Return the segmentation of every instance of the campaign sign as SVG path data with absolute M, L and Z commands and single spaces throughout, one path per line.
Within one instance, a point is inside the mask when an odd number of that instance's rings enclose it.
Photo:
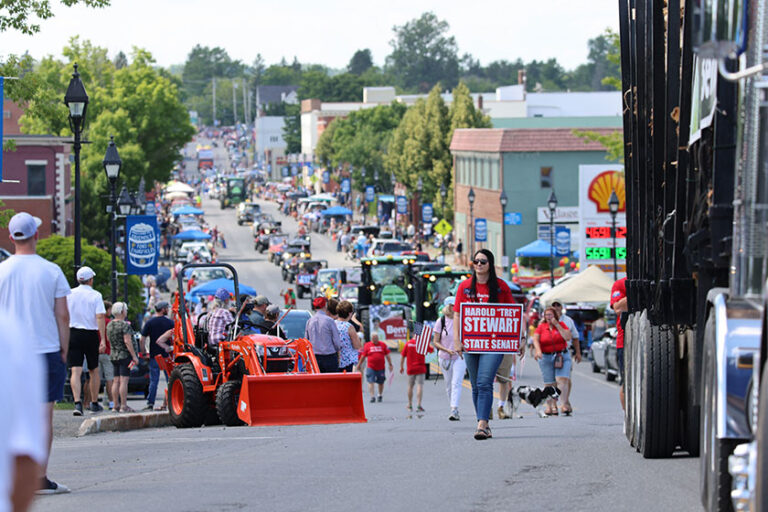
M 408 210 L 407 197 L 405 196 L 396 196 L 396 210 L 398 214 L 407 214 Z
M 431 223 L 433 215 L 433 208 L 432 204 L 428 203 L 424 203 L 422 206 L 422 221 L 425 223 Z
M 324 184 L 328 184 L 330 181 L 330 173 L 328 170 L 324 170 L 322 176 L 322 181 Z
M 297 275 L 297 284 L 304 286 L 310 286 L 312 283 L 312 275 L 310 274 L 303 273 Z
M 373 202 L 375 198 L 375 191 L 374 186 L 368 185 L 365 190 L 365 198 L 366 202 Z
M 351 183 L 349 178 L 343 178 L 341 182 L 341 191 L 346 194 L 349 194 L 351 190 Z
M 400 342 L 406 342 L 408 338 L 408 327 L 405 307 L 397 305 L 372 305 L 370 308 L 369 333 L 377 333 L 381 341 L 392 347 L 398 346 Z
M 157 232 L 157 217 L 152 215 L 135 215 L 126 217 L 127 245 L 127 274 L 137 275 L 157 274 L 159 247 Z
M 460 306 L 461 336 L 464 351 L 474 353 L 511 353 L 518 352 L 521 336 L 524 331 L 523 312 L 523 304 L 471 303 L 462 303 Z

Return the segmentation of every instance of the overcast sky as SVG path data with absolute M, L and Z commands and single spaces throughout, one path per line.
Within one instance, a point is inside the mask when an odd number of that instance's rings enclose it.
M 243 0 L 113 0 L 106 9 L 66 8 L 57 1 L 52 2 L 56 17 L 41 23 L 41 33 L 28 37 L 14 31 L 0 32 L 0 50 L 3 54 L 28 52 L 36 58 L 51 54 L 59 56 L 69 37 L 77 35 L 107 49 L 111 57 L 121 50 L 129 53 L 134 45 L 150 50 L 160 65 L 182 64 L 194 44 L 224 47 L 231 57 L 250 64 L 259 52 L 269 65 L 284 57 L 290 61 L 296 56 L 301 63 L 319 63 L 334 68 L 345 67 L 356 49 L 371 48 L 375 65 L 382 65 L 390 47 L 393 26 L 401 25 L 429 10 L 450 24 L 450 34 L 456 37 L 460 54 L 469 52 L 484 65 L 494 60 L 524 60 L 556 58 L 567 70 L 587 61 L 587 40 L 598 35 L 607 27 L 618 29 L 618 2 L 614 0 L 412 0 L 391 0 L 380 2 L 361 0 L 289 0 L 285 1 Z

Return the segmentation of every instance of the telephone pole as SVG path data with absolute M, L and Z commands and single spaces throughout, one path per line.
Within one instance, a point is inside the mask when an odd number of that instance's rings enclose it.
M 236 99 L 237 101 L 236 95 L 236 91 L 238 84 L 233 78 L 232 82 L 233 100 L 233 117 L 235 127 L 237 124 L 237 116 Z
M 244 78 L 241 78 L 242 89 L 243 101 L 243 107 L 244 121 L 247 126 L 249 122 L 248 117 L 249 117 L 248 112 L 249 108 L 248 107 L 247 97 L 246 84 Z
M 217 78 L 213 77 L 212 82 L 212 103 L 213 121 L 213 125 L 216 126 L 217 113 L 216 110 L 216 79 Z

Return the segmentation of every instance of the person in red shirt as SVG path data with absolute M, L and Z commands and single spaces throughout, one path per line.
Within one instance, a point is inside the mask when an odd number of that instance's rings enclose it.
M 567 346 L 572 336 L 571 332 L 564 322 L 558 321 L 556 309 L 549 307 L 544 311 L 543 318 L 533 335 L 534 357 L 539 363 L 545 386 L 557 386 L 563 395 L 567 397 L 571 367 L 571 356 Z M 558 415 L 556 400 L 548 398 L 545 412 L 549 415 Z M 565 403 L 563 412 L 568 415 L 572 412 L 570 404 Z M 561 364 L 556 362 L 561 359 Z
M 391 373 L 393 370 L 393 365 L 390 356 L 390 351 L 386 344 L 379 341 L 378 333 L 374 332 L 371 335 L 371 341 L 365 343 L 360 353 L 360 358 L 358 364 L 359 371 L 361 371 L 365 361 L 368 360 L 368 366 L 365 374 L 369 389 L 370 398 L 370 402 L 375 402 L 377 398 L 374 392 L 374 383 L 378 384 L 378 398 L 378 402 L 382 402 L 383 389 L 386 378 L 385 373 L 385 358 Z
M 621 405 L 623 410 L 625 409 L 624 384 L 624 331 L 622 317 L 628 312 L 628 308 L 626 290 L 626 276 L 616 281 L 613 285 L 611 290 L 610 305 L 616 313 L 617 317 L 616 325 L 617 329 L 617 360 L 619 368 L 620 378 L 622 383 L 619 393 Z
M 408 402 L 407 409 L 410 411 L 414 410 L 412 406 L 414 385 L 416 386 L 417 412 L 425 412 L 422 406 L 423 386 L 425 378 L 426 370 L 425 356 L 417 352 L 416 345 L 417 347 L 416 339 L 412 337 L 405 345 L 401 354 L 400 369 L 401 375 L 404 370 L 404 363 L 407 361 L 408 386 L 407 391 Z M 428 352 L 434 352 L 433 348 L 429 345 Z
M 492 437 L 488 422 L 493 402 L 493 381 L 504 354 L 500 353 L 483 354 L 475 353 L 464 353 L 460 329 L 460 307 L 462 303 L 516 303 L 507 284 L 496 276 L 494 254 L 486 249 L 481 249 L 472 256 L 473 272 L 471 277 L 461 282 L 456 292 L 453 327 L 454 333 L 454 350 L 464 357 L 469 373 L 472 390 L 472 395 L 478 423 L 474 436 L 478 441 Z

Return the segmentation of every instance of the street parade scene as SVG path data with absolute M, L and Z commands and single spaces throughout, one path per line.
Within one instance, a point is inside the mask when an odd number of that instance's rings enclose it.
M 547 45 L 550 61 L 526 50 L 460 56 L 457 44 L 473 33 L 457 11 L 424 1 L 385 17 L 385 29 L 355 32 L 355 37 L 382 38 L 389 46 L 358 49 L 368 43 L 329 41 L 326 58 L 296 41 L 272 48 L 267 31 L 240 49 L 231 36 L 192 39 L 195 48 L 171 55 L 145 26 L 129 53 L 129 34 L 109 40 L 87 29 L 58 43 L 58 24 L 79 16 L 135 19 L 127 0 L 47 2 L 0 4 L 0 30 L 12 43 L 0 57 L 4 145 L 0 165 L 0 346 L 6 355 L 0 411 L 0 512 L 99 510 L 227 511 L 234 510 L 606 510 L 768 511 L 768 314 L 768 190 L 765 100 L 768 5 L 764 0 L 729 2 L 591 0 L 554 16 L 539 6 L 486 6 L 511 19 L 518 8 L 534 21 L 567 16 L 560 38 L 588 12 L 605 30 L 571 36 L 589 52 L 587 59 Z M 232 9 L 258 10 L 238 0 L 228 0 Z

